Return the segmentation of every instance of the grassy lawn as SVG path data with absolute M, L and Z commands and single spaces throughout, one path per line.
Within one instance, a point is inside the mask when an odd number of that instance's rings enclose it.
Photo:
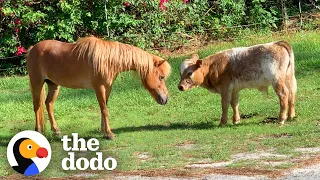
M 65 136 L 75 132 L 79 133 L 79 137 L 88 138 L 96 137 L 100 142 L 100 149 L 105 155 L 114 157 L 118 162 L 117 170 L 123 171 L 159 169 L 167 169 L 179 167 L 205 160 L 212 162 L 227 161 L 233 155 L 237 153 L 261 151 L 269 151 L 292 156 L 300 156 L 294 149 L 298 147 L 317 147 L 320 143 L 320 129 L 317 125 L 320 121 L 319 113 L 320 101 L 320 32 L 301 32 L 284 36 L 255 36 L 251 38 L 234 42 L 225 42 L 207 46 L 198 51 L 201 58 L 221 50 L 239 46 L 244 46 L 284 39 L 292 44 L 295 54 L 296 75 L 298 86 L 296 102 L 296 110 L 297 118 L 281 127 L 275 123 L 263 123 L 268 119 L 277 117 L 279 112 L 278 99 L 270 86 L 268 97 L 256 90 L 243 90 L 240 94 L 240 113 L 246 117 L 239 125 L 232 125 L 232 112 L 230 107 L 228 125 L 224 127 L 218 127 L 221 114 L 220 96 L 201 88 L 197 88 L 186 92 L 179 92 L 177 86 L 179 79 L 179 66 L 186 56 L 179 56 L 169 57 L 169 61 L 172 66 L 172 73 L 167 82 L 170 95 L 170 102 L 165 106 L 158 105 L 141 85 L 139 78 L 131 72 L 121 74 L 115 82 L 109 101 L 109 110 L 111 127 L 116 136 L 115 141 L 105 141 L 99 131 L 100 125 L 100 110 L 93 91 L 89 90 L 77 90 L 62 88 L 55 106 L 55 114 L 59 128 Z M 7 176 L 15 173 L 7 163 L 6 154 L 6 147 L 12 136 L 21 131 L 29 129 L 33 130 L 35 124 L 32 101 L 27 77 L 6 77 L 0 79 L 0 176 Z M 46 135 L 53 149 L 51 162 L 47 168 L 40 176 L 49 177 L 69 176 L 80 172 L 68 172 L 61 169 L 61 160 L 68 155 L 62 148 L 62 142 L 51 134 L 48 121 Z M 228 167 L 231 168 L 245 166 L 253 166 L 255 162 L 239 162 Z M 288 168 L 294 165 L 289 163 L 280 168 Z M 89 153 L 80 155 L 88 157 L 94 155 Z M 147 158 L 140 158 L 143 154 Z M 102 174 L 109 173 L 103 170 Z

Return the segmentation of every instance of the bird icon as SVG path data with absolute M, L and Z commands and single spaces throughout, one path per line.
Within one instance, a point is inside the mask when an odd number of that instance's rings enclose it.
M 39 173 L 39 170 L 37 166 L 33 161 L 32 158 L 44 158 L 48 156 L 48 152 L 46 148 L 41 147 L 36 143 L 32 140 L 28 138 L 19 138 L 15 143 L 13 147 L 13 153 L 18 164 L 17 166 L 13 166 L 13 170 L 14 169 L 18 172 L 27 176 L 30 176 L 35 175 Z

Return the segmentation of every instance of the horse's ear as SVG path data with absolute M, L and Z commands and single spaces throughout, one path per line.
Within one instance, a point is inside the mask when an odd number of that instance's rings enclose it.
M 155 61 L 154 64 L 157 68 L 158 67 L 160 66 L 168 60 L 158 60 L 160 61 Z
M 197 60 L 196 63 L 197 68 L 200 68 L 202 65 L 202 60 Z

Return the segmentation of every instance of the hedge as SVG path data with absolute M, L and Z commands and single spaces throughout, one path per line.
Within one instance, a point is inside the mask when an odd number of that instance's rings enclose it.
M 138 46 L 142 48 L 158 48 L 165 47 L 170 49 L 187 43 L 191 40 L 199 39 L 206 40 L 226 38 L 238 36 L 248 31 L 263 30 L 267 31 L 274 30 L 278 30 L 281 25 L 281 5 L 278 1 L 255 0 L 164 0 L 94 0 L 52 0 L 48 1 L 42 0 L 0 0 L 1 23 L 0 32 L 0 58 L 23 54 L 28 47 L 42 40 L 49 39 L 54 39 L 67 42 L 74 42 L 80 37 L 92 35 L 111 40 L 118 41 Z M 297 12 L 298 0 L 292 0 L 286 2 L 289 15 Z M 309 0 L 304 0 L 303 4 L 304 12 L 313 8 Z M 5 62 L 0 63 L 0 69 L 6 67 L 10 66 L 10 59 Z M 248 24 L 256 24 L 253 26 L 242 26 Z

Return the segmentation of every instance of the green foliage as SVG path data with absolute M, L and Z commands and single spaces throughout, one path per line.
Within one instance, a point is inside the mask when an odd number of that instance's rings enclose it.
M 263 0 L 255 0 L 251 1 L 243 0 L 236 1 L 230 0 L 221 0 L 217 1 L 209 0 L 190 0 L 186 2 L 182 0 L 170 0 L 162 5 L 166 8 L 161 8 L 159 4 L 161 0 L 140 0 L 136 1 L 132 0 L 106 0 L 107 16 L 106 19 L 105 0 L 53 0 L 47 1 L 39 0 L 0 0 L 0 11 L 1 15 L 0 20 L 0 57 L 8 57 L 21 54 L 18 49 L 19 46 L 26 49 L 31 46 L 42 40 L 49 39 L 54 39 L 69 42 L 74 42 L 80 37 L 91 35 L 135 45 L 144 48 L 160 48 L 165 47 L 172 50 L 193 40 L 207 40 L 237 37 L 249 32 L 257 30 L 276 30 L 281 24 L 281 5 L 276 2 Z M 297 1 L 288 1 L 288 9 L 289 15 L 297 11 Z M 319 25 L 319 22 L 311 21 L 304 25 L 304 28 L 309 29 Z M 312 9 L 312 6 L 303 6 L 304 10 Z M 0 69 L 4 67 L 4 63 L 0 62 Z M 242 27 L 248 24 L 256 24 L 253 26 Z

